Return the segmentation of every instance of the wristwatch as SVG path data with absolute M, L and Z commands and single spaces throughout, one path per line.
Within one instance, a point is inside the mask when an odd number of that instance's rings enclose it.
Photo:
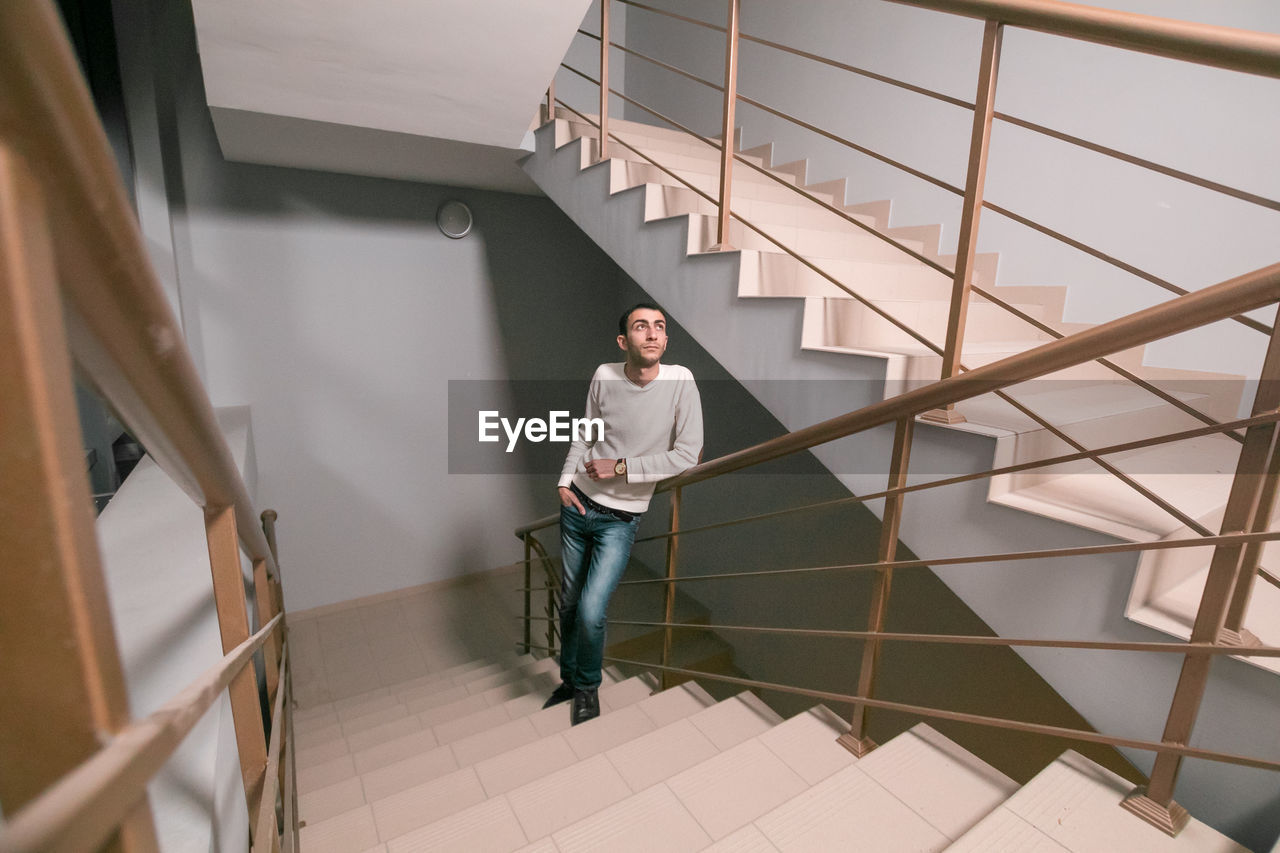
M 620 458 L 615 461 L 614 472 L 616 476 L 626 476 L 627 472 L 627 464 L 625 458 Z

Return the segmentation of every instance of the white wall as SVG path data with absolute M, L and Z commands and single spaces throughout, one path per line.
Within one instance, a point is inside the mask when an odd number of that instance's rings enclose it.
M 1280 136 L 1280 83 L 1006 27 L 996 109 L 1273 199 L 1280 197 L 1273 141 Z M 1275 262 L 1280 215 L 997 122 L 985 197 L 1187 289 L 1195 289 Z M 971 112 L 755 44 L 743 43 L 740 62 L 740 92 L 963 188 L 971 124 Z M 746 0 L 741 30 L 970 101 L 975 95 L 982 22 L 871 0 L 805 3 L 803 7 Z M 954 249 L 960 210 L 958 197 L 742 103 L 738 113 L 745 147 L 774 141 L 776 162 L 809 157 L 811 181 L 850 177 L 849 202 L 893 199 L 893 225 L 943 223 L 943 244 Z M 1068 284 L 1067 320 L 1098 323 L 1170 297 L 1169 293 L 987 211 L 981 219 L 980 250 L 1001 252 L 1000 284 Z M 1260 361 L 1265 336 L 1230 322 L 1149 347 L 1150 364 L 1250 374 Z M 722 79 L 723 35 L 637 10 L 627 19 L 630 46 L 716 82 Z M 635 96 L 706 132 L 716 132 L 718 94 L 632 58 L 628 85 Z M 1280 6 L 1263 0 L 1226 4 L 1203 0 L 1114 0 L 1091 5 L 1280 33 Z M 723 1 L 665 4 L 667 8 L 723 26 Z
M 296 611 L 494 567 L 519 557 L 513 528 L 554 508 L 553 477 L 448 474 L 446 385 L 450 379 L 587 378 L 616 319 L 618 269 L 545 199 L 226 162 L 217 148 L 195 57 L 190 11 L 167 6 L 151 18 L 154 76 L 167 82 L 157 94 L 162 158 L 140 165 L 139 183 L 159 178 L 144 167 L 163 170 L 183 326 L 216 405 L 250 405 L 260 464 L 260 506 L 277 509 L 286 606 Z M 470 236 L 457 242 L 443 237 L 433 221 L 439 204 L 456 197 L 472 206 L 476 224 Z M 584 337 L 586 324 L 603 320 L 604 334 Z

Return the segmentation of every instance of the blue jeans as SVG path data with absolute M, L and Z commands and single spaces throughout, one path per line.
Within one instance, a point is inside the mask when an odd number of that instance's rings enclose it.
M 580 689 L 598 688 L 602 680 L 601 669 L 604 648 L 607 605 L 625 569 L 640 519 L 638 515 L 630 522 L 587 508 L 584 516 L 572 507 L 562 507 L 560 521 L 563 570 L 563 584 L 560 614 L 561 645 L 560 668 L 562 681 Z

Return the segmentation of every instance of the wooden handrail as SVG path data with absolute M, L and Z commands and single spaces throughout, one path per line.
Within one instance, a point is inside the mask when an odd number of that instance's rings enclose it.
M 75 360 L 158 464 L 201 506 L 214 509 L 234 506 L 241 543 L 253 560 L 265 560 L 273 577 L 278 570 L 193 362 L 183 343 L 183 335 L 151 267 L 137 223 L 118 177 L 117 166 L 53 4 L 27 0 L 10 0 L 0 5 L 0 138 L 22 156 L 39 180 L 47 200 L 60 282 L 68 315 L 68 338 Z
M 125 728 L 93 757 L 68 774 L 8 820 L 0 834 L 0 853 L 38 853 L 50 850 L 98 850 L 145 791 L 153 776 L 161 769 L 194 726 L 283 621 L 283 614 L 279 614 L 157 711 Z
M 1054 0 L 888 0 L 894 3 L 992 21 L 1056 35 L 1232 70 L 1280 78 L 1280 35 L 1104 9 Z

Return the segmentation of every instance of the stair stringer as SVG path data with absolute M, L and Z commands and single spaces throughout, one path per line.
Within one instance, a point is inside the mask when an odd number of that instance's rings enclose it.
M 883 399 L 888 357 L 802 350 L 803 304 L 800 298 L 739 299 L 739 252 L 688 254 L 688 216 L 646 222 L 643 185 L 610 195 L 608 163 L 581 168 L 580 139 L 555 149 L 552 124 L 537 131 L 537 150 L 523 166 L 545 193 L 642 288 L 665 306 L 692 336 L 791 431 Z M 934 568 L 935 573 L 1000 636 L 1163 642 L 1165 635 L 1125 620 L 1124 609 L 1138 560 L 1132 553 L 1068 561 L 1047 559 Z M 1020 648 L 1017 652 L 1099 731 L 1159 742 L 1182 661 L 1178 656 Z M 909 496 L 900 537 L 920 558 L 1112 544 L 1118 539 L 1067 523 L 989 502 L 987 483 L 981 480 Z M 1200 717 L 1196 745 L 1239 754 L 1258 752 L 1257 732 L 1280 730 L 1280 682 L 1268 673 L 1232 660 L 1215 663 Z M 1208 762 L 1184 762 L 1178 788 L 1178 800 L 1204 821 L 1232 835 L 1255 825 L 1280 796 L 1280 782 L 1273 773 Z M 912 454 L 912 481 L 987 470 L 998 464 L 1002 433 L 969 426 L 947 427 L 918 422 Z M 884 475 L 847 473 L 884 470 L 892 442 L 892 427 L 882 427 L 814 449 L 813 454 L 856 495 L 884 488 Z M 863 393 L 826 401 L 787 391 L 787 383 L 767 380 L 862 379 Z M 1146 773 L 1153 760 L 1147 751 L 1123 750 Z M 868 502 L 873 512 L 882 516 L 882 502 Z M 731 310 L 733 323 L 722 322 Z

